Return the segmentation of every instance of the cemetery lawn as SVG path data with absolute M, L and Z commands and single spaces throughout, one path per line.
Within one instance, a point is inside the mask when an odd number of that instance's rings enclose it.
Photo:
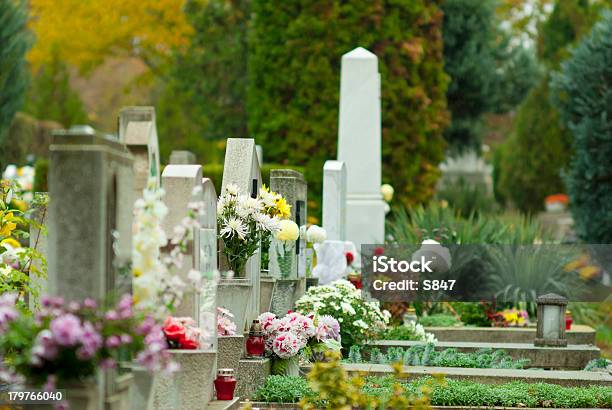
M 431 406 L 476 406 L 491 407 L 496 406 L 538 408 L 548 407 L 559 408 L 612 408 L 612 387 L 593 386 L 589 387 L 564 387 L 552 384 L 541 383 L 531 384 L 523 382 L 515 382 L 497 385 L 484 384 L 460 380 L 445 380 L 438 382 L 431 378 L 425 377 L 413 381 L 401 383 L 408 395 L 418 395 L 425 384 L 433 385 L 430 396 Z M 265 384 L 255 393 L 253 400 L 271 403 L 296 403 L 306 397 L 315 397 L 316 393 L 311 389 L 305 379 L 294 376 L 269 376 Z M 365 384 L 361 392 L 384 402 L 393 395 L 393 387 L 398 381 L 391 376 L 385 377 L 365 377 Z

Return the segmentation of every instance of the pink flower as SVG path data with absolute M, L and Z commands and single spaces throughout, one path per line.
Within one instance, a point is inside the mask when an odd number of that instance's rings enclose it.
M 260 322 L 262 326 L 264 333 L 267 334 L 271 333 L 273 330 L 273 323 L 276 318 L 276 315 L 270 312 L 266 312 L 259 315 L 258 319 Z
M 50 325 L 50 329 L 56 342 L 62 346 L 74 346 L 79 342 L 83 332 L 79 318 L 72 314 L 68 313 L 60 316 L 51 321 Z
M 9 322 L 13 321 L 19 317 L 19 313 L 14 307 L 16 302 L 17 296 L 16 294 L 6 294 L 4 295 L 0 295 L 0 331 L 5 332 L 8 328 Z
M 113 349 L 121 345 L 121 339 L 119 336 L 115 335 L 110 335 L 106 340 L 106 347 Z
M 81 339 L 81 343 L 82 345 L 77 352 L 78 356 L 83 360 L 91 359 L 98 351 L 102 347 L 103 343 L 102 337 L 96 330 L 93 325 L 89 322 L 85 322 L 83 325 L 83 331 Z
M 58 347 L 53 335 L 51 331 L 47 329 L 43 330 L 37 335 L 34 346 L 32 349 L 32 360 L 33 364 L 37 365 L 41 365 L 43 360 L 53 360 L 57 356 L 58 352 Z
M 299 342 L 298 337 L 288 331 L 277 336 L 274 341 L 273 348 L 274 353 L 278 355 L 280 358 L 285 359 L 290 358 L 296 355 L 299 351 Z
M 331 316 L 327 315 L 323 315 L 318 318 L 318 322 L 315 334 L 318 341 L 332 339 L 340 341 L 340 327 L 339 323 L 336 319 Z
M 95 309 L 97 308 L 97 304 L 95 300 L 91 298 L 86 298 L 83 302 L 83 307 L 86 308 L 91 309 Z
M 100 364 L 100 367 L 105 370 L 112 369 L 116 368 L 117 364 L 115 360 L 111 358 L 107 358 L 103 360 L 102 360 Z

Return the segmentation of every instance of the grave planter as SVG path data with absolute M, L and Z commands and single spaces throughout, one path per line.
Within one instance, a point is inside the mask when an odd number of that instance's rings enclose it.
M 260 301 L 259 312 L 262 313 L 270 311 L 271 305 L 272 296 L 276 279 L 268 274 L 268 272 L 262 272 L 260 279 Z
M 247 311 L 253 288 L 253 284 L 251 283 L 251 279 L 243 278 L 233 278 L 231 279 L 221 279 L 218 285 L 217 292 L 217 301 L 218 305 L 227 309 L 234 315 L 234 320 L 237 326 L 238 332 L 242 332 L 245 328 Z
M 273 290 L 270 311 L 280 317 L 284 316 L 289 310 L 293 310 L 295 299 L 295 295 L 299 285 L 300 279 L 276 279 Z
M 213 394 L 213 381 L 215 377 L 216 353 L 199 350 L 170 350 L 171 358 L 180 365 L 180 369 L 171 375 L 167 375 L 162 373 L 156 374 L 154 378 L 151 410 L 194 410 L 203 408 L 205 404 L 211 401 Z
M 64 391 L 63 401 L 66 402 L 71 410 L 98 410 L 101 404 L 100 392 L 98 384 L 93 380 L 80 383 L 61 384 L 57 385 L 59 389 Z M 53 404 L 31 404 L 26 406 L 28 409 L 45 410 L 50 410 L 55 408 Z M 39 387 L 31 387 L 32 385 L 28 384 L 25 389 L 39 389 Z

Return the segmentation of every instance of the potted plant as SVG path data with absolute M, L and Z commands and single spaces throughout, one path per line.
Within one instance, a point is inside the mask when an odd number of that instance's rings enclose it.
M 114 369 L 121 358 L 134 357 L 136 362 L 149 371 L 172 370 L 174 366 L 170 358 L 161 326 L 150 316 L 133 308 L 133 301 L 130 295 L 124 295 L 116 305 L 106 309 L 100 306 L 92 299 L 67 303 L 61 298 L 43 298 L 40 310 L 34 315 L 15 307 L 16 294 L 5 294 L 0 297 L 0 360 L 7 364 L 8 369 L 13 376 L 13 382 L 19 382 L 30 388 L 42 388 L 46 390 L 65 389 L 67 403 L 80 403 L 75 408 L 97 408 L 99 399 L 96 379 L 99 369 Z

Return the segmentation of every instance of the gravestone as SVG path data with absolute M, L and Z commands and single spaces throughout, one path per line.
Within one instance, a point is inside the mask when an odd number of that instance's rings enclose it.
M 487 195 L 493 195 L 493 166 L 487 163 L 478 153 L 473 150 L 467 150 L 467 151 L 447 157 L 444 162 L 439 166 L 442 173 L 442 177 L 438 184 L 438 189 L 442 189 L 462 183 L 470 187 L 475 187 L 480 189 Z
M 53 132 L 52 137 L 48 181 L 50 201 L 48 208 L 48 290 L 51 295 L 61 296 L 67 300 L 82 300 L 88 297 L 102 300 L 110 293 L 121 294 L 129 291 L 132 283 L 120 283 L 120 277 L 132 281 L 129 275 L 120 276 L 119 271 L 131 262 L 131 237 L 133 206 L 133 158 L 126 147 L 116 139 L 98 134 L 89 127 L 80 127 L 75 129 Z M 97 378 L 100 401 L 97 408 L 105 408 L 121 389 L 116 371 L 105 371 Z
M 169 159 L 169 163 L 173 165 L 192 165 L 197 163 L 195 154 L 189 151 L 183 150 L 175 150 L 172 151 Z
M 260 168 L 263 164 L 263 149 L 261 145 L 256 145 L 256 152 L 259 164 L 260 164 Z
M 338 160 L 345 162 L 347 170 L 347 186 L 346 219 L 351 222 L 346 227 L 346 239 L 355 243 L 358 249 L 364 244 L 384 243 L 384 234 L 385 208 L 380 191 L 381 183 L 381 109 L 380 92 L 381 84 L 377 56 L 362 47 L 359 47 L 342 56 L 341 73 Z
M 216 337 L 217 321 L 217 280 L 213 278 L 217 273 L 217 228 L 216 213 L 217 195 L 212 181 L 208 178 L 202 178 L 202 200 L 204 204 L 204 213 L 200 219 L 200 227 L 198 231 L 199 263 L 198 269 L 206 278 L 203 283 L 203 287 L 200 291 L 200 321 L 201 327 L 208 329 L 213 329 Z M 217 337 L 211 339 L 213 345 L 212 348 L 216 350 Z
M 262 185 L 262 180 L 259 162 L 257 157 L 255 143 L 254 139 L 248 138 L 227 138 L 222 185 L 222 192 L 228 184 L 236 184 L 241 193 L 249 195 L 258 195 Z M 246 321 L 249 323 L 258 316 L 259 310 L 259 298 L 261 256 L 259 250 L 248 261 L 246 265 L 246 278 L 250 280 L 252 287 L 250 299 L 248 303 L 247 316 Z M 237 323 L 239 330 L 241 324 Z M 241 325 L 246 327 L 246 322 Z
M 305 226 L 307 219 L 307 184 L 305 178 L 300 172 L 289 169 L 273 169 L 270 173 L 270 187 L 271 191 L 281 194 L 286 200 L 291 209 L 291 219 L 300 227 Z M 305 235 L 300 235 L 295 251 L 295 255 L 292 265 L 291 278 L 305 276 L 306 264 L 306 240 Z M 278 267 L 275 258 L 270 257 L 270 272 L 272 276 L 279 276 Z M 271 251 L 270 254 L 273 255 L 276 253 Z
M 168 209 L 168 213 L 163 222 L 162 227 L 169 240 L 174 236 L 174 230 L 189 213 L 189 203 L 197 199 L 193 196 L 194 188 L 202 185 L 202 167 L 198 165 L 167 165 L 162 174 L 162 186 L 165 191 L 164 201 Z M 174 267 L 171 273 L 178 276 L 183 282 L 188 283 L 187 275 L 190 270 L 199 268 L 199 232 L 193 232 L 193 239 L 184 255 L 181 268 Z M 174 316 L 187 316 L 195 319 L 199 323 L 199 296 L 193 289 L 188 289 L 184 294 L 180 305 L 175 308 Z
M 128 265 L 131 259 L 131 236 L 133 205 L 133 158 L 125 146 L 115 139 L 102 136 L 92 131 L 69 130 L 53 132 L 50 150 L 50 162 L 48 180 L 50 198 L 48 216 L 48 285 L 50 294 L 60 295 L 69 300 L 79 300 L 89 297 L 100 299 L 105 297 L 109 291 L 129 291 L 129 284 L 118 284 L 120 268 Z
M 340 161 L 329 160 L 325 162 L 323 172 L 323 186 L 322 213 L 323 227 L 326 231 L 328 240 L 344 241 L 346 238 L 346 195 L 347 173 L 345 163 Z
M 155 118 L 155 111 L 154 107 L 139 106 L 122 108 L 119 115 L 119 140 L 126 145 L 128 149 L 134 158 L 134 182 L 135 198 L 140 198 L 150 178 L 154 178 L 156 182 L 156 187 L 159 187 L 160 181 L 160 169 L 158 139 Z

